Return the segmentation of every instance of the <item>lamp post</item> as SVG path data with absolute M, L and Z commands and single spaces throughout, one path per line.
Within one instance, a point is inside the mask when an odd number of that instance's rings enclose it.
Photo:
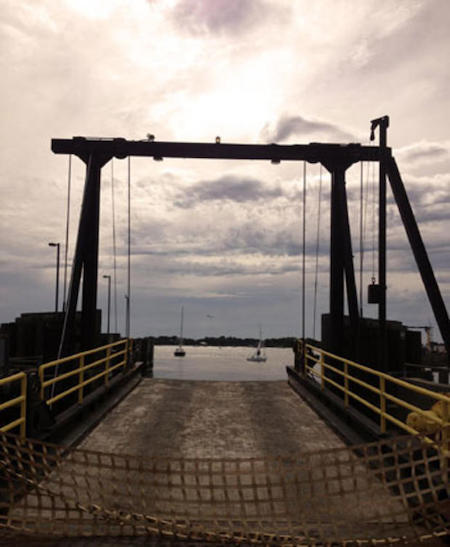
M 51 242 L 47 244 L 51 247 L 56 247 L 57 251 L 56 264 L 56 281 L 55 302 L 55 312 L 58 312 L 58 308 L 59 286 L 59 278 L 60 256 L 60 243 L 57 243 Z
M 126 319 L 125 334 L 126 338 L 130 338 L 130 302 L 129 295 L 124 295 L 126 303 Z
M 103 275 L 103 278 L 108 279 L 108 296 L 107 315 L 107 333 L 109 336 L 110 332 L 110 313 L 111 293 L 111 275 Z

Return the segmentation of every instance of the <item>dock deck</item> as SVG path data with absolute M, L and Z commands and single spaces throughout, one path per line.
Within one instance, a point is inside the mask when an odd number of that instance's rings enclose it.
M 343 442 L 289 386 L 286 381 L 259 382 L 255 381 L 233 382 L 145 379 L 117 406 L 112 410 L 81 444 L 79 448 L 150 457 L 221 458 L 264 458 L 344 446 Z
M 431 526 L 409 508 L 408 495 L 398 474 L 392 483 L 383 469 L 386 456 L 380 447 L 364 448 L 358 452 L 348 447 L 290 387 L 286 381 L 258 382 L 187 381 L 144 378 L 85 438 L 76 449 L 62 455 L 56 468 L 38 486 L 39 493 L 26 496 L 9 515 L 18 522 L 34 520 L 39 533 L 72 535 L 74 545 L 78 546 L 76 537 L 95 537 L 98 545 L 108 545 L 112 537 L 128 536 L 130 544 L 141 544 L 138 538 L 159 536 L 174 540 L 198 540 L 218 544 L 222 542 L 248 544 L 249 539 L 269 545 L 312 544 L 322 541 L 387 541 L 391 538 L 417 539 L 426 535 Z

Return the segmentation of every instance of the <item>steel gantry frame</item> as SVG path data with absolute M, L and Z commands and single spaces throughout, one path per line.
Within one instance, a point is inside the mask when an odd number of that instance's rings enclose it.
M 386 144 L 386 131 L 389 119 L 385 117 L 372 121 L 372 134 L 376 126 L 380 128 L 380 146 L 366 146 L 359 144 L 338 144 L 316 143 L 298 145 L 248 144 L 204 143 L 166 142 L 150 140 L 130 141 L 123 138 L 104 139 L 77 137 L 70 139 L 52 139 L 51 150 L 57 154 L 71 154 L 80 158 L 86 165 L 86 176 L 74 258 L 60 353 L 64 354 L 70 350 L 82 273 L 83 274 L 81 350 L 88 350 L 95 346 L 95 316 L 97 297 L 99 225 L 100 203 L 100 177 L 102 167 L 113 158 L 124 159 L 128 157 L 152 157 L 156 160 L 171 158 L 250 160 L 264 160 L 276 163 L 283 161 L 305 161 L 309 163 L 320 163 L 331 173 L 330 281 L 330 292 L 329 301 L 332 336 L 328 350 L 340 356 L 344 337 L 344 283 L 345 279 L 348 308 L 352 330 L 357 334 L 359 325 L 359 312 L 355 278 L 347 200 L 345 175 L 348 168 L 358 162 L 380 162 L 379 267 L 380 297 L 378 301 L 380 340 L 382 346 L 380 370 L 386 370 L 385 340 L 386 334 L 386 173 L 389 178 L 392 190 L 432 308 L 447 350 L 450 355 L 450 332 L 448 315 L 401 178 L 390 148 Z

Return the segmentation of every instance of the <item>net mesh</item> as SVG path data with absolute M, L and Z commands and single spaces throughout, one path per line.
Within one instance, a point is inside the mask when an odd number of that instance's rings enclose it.
M 172 541 L 282 545 L 355 542 L 362 544 L 435 539 L 448 533 L 450 516 L 447 462 L 437 451 L 416 437 L 403 437 L 357 446 L 308 452 L 274 458 L 222 459 L 144 458 L 78 449 L 69 450 L 57 445 L 2 434 L 0 438 L 0 525 L 4 537 L 46 540 L 50 538 L 149 537 Z

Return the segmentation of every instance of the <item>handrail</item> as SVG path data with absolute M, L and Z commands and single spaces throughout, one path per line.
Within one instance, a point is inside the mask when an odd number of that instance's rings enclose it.
M 53 366 L 67 362 L 83 356 L 95 353 L 105 349 L 114 347 L 118 345 L 123 344 L 126 339 L 123 339 L 112 343 L 102 346 L 81 352 L 59 359 L 42 364 L 39 368 L 44 367 L 44 369 Z
M 82 403 L 84 399 L 84 387 L 93 382 L 103 377 L 106 387 L 109 383 L 109 377 L 111 372 L 121 367 L 125 368 L 129 359 L 129 354 L 132 348 L 132 339 L 122 339 L 122 340 L 46 363 L 41 365 L 38 369 L 41 387 L 40 394 L 41 400 L 45 402 L 49 406 L 77 391 L 78 391 L 78 402 Z M 78 375 L 77 382 L 58 394 L 47 397 L 45 390 L 50 386 L 55 385 L 68 378 L 76 376 Z M 58 368 L 62 363 L 74 362 L 76 366 L 71 370 L 58 374 Z M 86 379 L 84 378 L 85 372 L 93 368 L 103 365 L 103 370 Z M 86 364 L 86 358 L 98 353 L 105 352 L 104 356 Z M 45 380 L 45 372 L 51 368 L 56 368 L 54 377 Z M 122 361 L 111 365 L 111 361 L 123 355 Z M 119 346 L 123 347 L 118 351 L 111 351 Z
M 450 396 L 440 393 L 412 384 L 383 372 L 378 371 L 345 358 L 336 355 L 310 344 L 305 344 L 305 371 L 320 379 L 322 391 L 328 384 L 340 390 L 344 395 L 344 405 L 348 408 L 351 399 L 357 401 L 380 416 L 380 433 L 386 433 L 386 420 L 409 433 L 420 434 L 420 432 L 387 411 L 386 405 L 387 400 L 422 416 L 429 422 L 433 422 L 436 426 L 436 431 L 442 431 L 440 442 L 442 451 L 445 455 L 450 455 Z M 441 402 L 442 415 L 431 412 L 393 395 L 385 390 L 388 382 L 407 389 L 412 392 L 427 396 L 436 402 Z M 352 391 L 352 384 L 358 384 L 378 396 L 378 405 L 368 401 L 359 394 Z M 374 379 L 378 379 L 378 385 L 373 385 L 351 374 L 356 369 L 371 374 Z M 343 379 L 342 385 L 326 375 L 324 370 L 331 370 Z M 326 361 L 326 357 L 343 364 L 343 370 Z M 317 363 L 320 368 L 320 373 L 313 368 Z
M 20 418 L 16 419 L 1 427 L 0 428 L 0 432 L 7 432 L 20 425 L 20 436 L 25 438 L 26 432 L 26 406 L 27 384 L 27 377 L 24 372 L 20 372 L 7 377 L 0 378 L 0 386 L 20 380 L 20 385 L 21 395 L 0 404 L 0 411 L 15 406 L 20 405 Z

